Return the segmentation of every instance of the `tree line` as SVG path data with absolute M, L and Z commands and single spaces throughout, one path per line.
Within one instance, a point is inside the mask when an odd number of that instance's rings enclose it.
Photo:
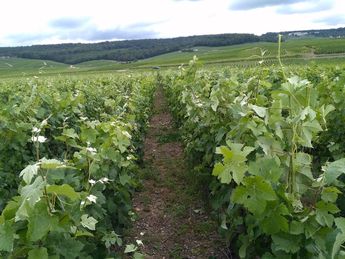
M 268 42 L 277 42 L 277 37 L 279 33 L 275 32 L 270 32 L 259 36 L 252 34 L 236 34 L 238 33 L 226 34 L 192 36 L 162 39 L 144 39 L 136 40 L 108 41 L 97 43 L 78 43 L 39 45 L 16 47 L 4 47 L 0 48 L 0 57 L 5 56 L 22 58 L 50 60 L 70 64 L 75 64 L 86 61 L 103 59 L 106 60 L 113 60 L 121 62 L 129 62 L 147 58 L 175 51 L 191 51 L 198 46 L 207 46 L 212 47 L 223 46 L 247 43 L 263 41 Z M 339 28 L 335 29 L 295 31 L 280 32 L 285 39 L 307 37 L 345 37 L 345 28 Z
M 147 39 L 135 40 L 113 41 L 109 41 L 98 43 L 79 43 L 61 44 L 39 45 L 16 47 L 6 47 L 0 48 L 0 56 L 6 56 L 24 58 L 50 60 L 70 64 L 75 64 L 86 61 L 103 59 L 110 60 L 114 60 L 123 62 L 134 61 L 151 57 L 158 55 L 175 51 L 191 49 L 197 46 L 208 46 L 213 47 L 255 42 L 260 41 L 260 37 L 253 34 L 220 34 L 216 35 L 192 36 L 164 39 Z

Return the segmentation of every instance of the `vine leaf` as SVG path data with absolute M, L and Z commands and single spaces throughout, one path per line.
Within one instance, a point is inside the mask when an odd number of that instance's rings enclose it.
M 216 153 L 223 155 L 223 163 L 216 163 L 213 171 L 211 175 L 217 176 L 221 183 L 229 184 L 233 179 L 238 185 L 242 182 L 246 171 L 248 170 L 248 166 L 246 164 L 248 154 L 255 149 L 252 147 L 243 147 L 243 144 L 233 143 L 228 143 L 229 147 L 225 146 L 221 146 L 217 148 Z
M 40 200 L 43 194 L 43 189 L 45 185 L 45 181 L 43 180 L 41 176 L 40 176 L 35 179 L 35 181 L 30 185 L 24 186 L 21 190 L 20 192 L 21 196 L 21 204 L 16 213 L 15 220 L 17 221 L 21 220 L 25 220 L 28 216 L 28 210 L 29 208 L 33 208 L 36 203 Z
M 337 228 L 342 232 L 337 234 L 336 239 L 333 245 L 332 252 L 332 259 L 338 257 L 336 257 L 342 245 L 345 241 L 345 218 L 341 217 L 334 219 Z
M 14 235 L 14 231 L 12 227 L 10 222 L 6 221 L 5 223 L 1 224 L 0 225 L 0 251 L 2 251 L 11 252 L 13 249 Z
M 265 233 L 270 235 L 279 233 L 281 231 L 286 232 L 290 231 L 289 230 L 288 220 L 283 216 L 289 214 L 289 212 L 286 206 L 282 204 L 279 205 L 274 207 L 269 210 L 268 211 L 265 217 L 261 223 L 262 228 Z
M 95 230 L 95 225 L 99 222 L 91 216 L 89 216 L 86 214 L 85 214 L 81 216 L 81 222 L 82 226 L 83 226 L 91 230 Z
M 319 201 L 316 205 L 316 221 L 322 226 L 327 226 L 330 228 L 332 227 L 334 218 L 333 214 L 337 213 L 340 211 L 336 205 L 331 203 L 327 203 L 323 201 Z
M 57 195 L 60 195 L 65 196 L 71 199 L 72 200 L 76 200 L 80 198 L 80 197 L 79 193 L 75 192 L 75 191 L 71 186 L 67 184 L 62 184 L 64 185 L 53 185 L 47 186 L 47 193 L 53 193 Z
M 37 164 L 33 164 L 35 165 L 29 165 L 24 169 L 21 171 L 19 176 L 22 177 L 23 177 L 23 179 L 26 184 L 30 184 L 32 180 L 33 177 L 37 175 L 39 167 Z
M 273 245 L 274 249 L 279 251 L 280 250 L 284 251 L 287 253 L 291 253 L 293 254 L 299 251 L 301 244 L 300 246 L 301 237 L 299 236 L 292 236 L 286 233 L 278 233 L 280 234 L 272 235 Z
M 128 244 L 130 245 L 126 245 L 126 247 L 124 253 L 132 253 L 136 251 L 137 250 L 137 246 L 136 246 L 133 244 Z
M 41 248 L 36 248 L 29 251 L 28 255 L 28 259 L 48 259 L 48 252 L 46 248 L 44 247 L 39 247 Z
M 334 183 L 340 175 L 345 174 L 345 158 L 343 158 L 330 163 L 329 163 L 325 166 L 322 168 L 324 172 L 325 179 L 325 183 L 329 185 Z
M 42 200 L 42 202 L 37 203 L 35 207 L 30 211 L 30 215 L 28 219 L 28 227 L 27 236 L 28 240 L 35 242 L 41 240 L 53 227 L 58 225 L 59 220 L 56 216 L 50 215 L 48 213 L 46 204 Z
M 254 214 L 261 214 L 266 210 L 267 201 L 273 201 L 277 199 L 277 197 L 274 191 L 269 183 L 265 181 L 262 177 L 258 176 L 253 176 L 245 178 L 243 185 L 236 187 L 231 196 L 232 202 L 244 205 L 248 210 Z
M 251 162 L 249 165 L 249 170 L 248 168 L 250 174 L 260 176 L 265 179 L 269 179 L 273 183 L 277 183 L 279 180 L 283 172 L 282 170 L 277 163 L 277 161 L 273 158 L 261 157 L 263 158 L 257 158 L 255 162 Z

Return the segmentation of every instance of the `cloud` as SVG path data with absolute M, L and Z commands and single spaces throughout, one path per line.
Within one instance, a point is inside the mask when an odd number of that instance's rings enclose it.
M 345 18 L 343 14 L 338 14 L 340 15 L 336 15 L 328 16 L 314 20 L 315 23 L 319 23 L 324 24 L 328 26 L 344 26 L 345 24 Z
M 317 0 L 319 1 L 314 1 L 298 3 L 290 5 L 286 5 L 280 6 L 277 10 L 278 13 L 283 14 L 289 14 L 308 13 L 319 12 L 328 10 L 332 8 L 333 6 L 333 2 L 328 0 Z
M 271 6 L 275 6 L 288 5 L 301 2 L 312 1 L 310 0 L 280 0 L 282 1 L 276 0 L 249 0 L 245 1 L 241 0 L 234 0 L 230 6 L 230 9 L 235 10 L 247 10 Z
M 77 27 L 84 26 L 88 21 L 89 23 L 90 19 L 89 17 L 82 17 L 78 18 L 72 17 L 64 17 L 60 18 L 53 20 L 49 23 L 50 27 L 64 29 L 79 28 Z
M 103 30 L 98 28 L 92 24 L 88 24 L 83 26 L 77 26 L 77 23 L 74 23 L 75 27 L 69 27 L 59 26 L 54 30 L 50 32 L 41 33 L 33 34 L 13 34 L 8 36 L 7 39 L 8 41 L 20 43 L 17 45 L 26 45 L 35 44 L 41 41 L 46 41 L 52 38 L 64 42 L 75 42 L 79 41 L 84 42 L 91 42 L 113 40 L 120 40 L 139 39 L 152 38 L 157 37 L 157 33 L 149 28 L 152 24 L 150 23 L 137 23 L 129 25 L 124 27 L 120 27 L 108 29 Z M 65 25 L 68 23 L 62 23 Z
M 70 38 L 74 37 L 80 39 L 87 41 L 99 41 L 103 40 L 122 39 L 135 39 L 152 38 L 158 35 L 153 31 L 147 28 L 146 24 L 136 24 L 121 28 L 122 27 L 111 29 L 103 30 L 93 27 L 87 27 L 81 30 L 76 30 L 66 34 L 61 37 Z
M 22 33 L 20 34 L 11 34 L 7 35 L 5 39 L 11 42 L 14 42 L 19 46 L 29 45 L 35 43 L 35 42 L 39 42 L 48 38 L 52 36 L 52 34 L 48 33 L 28 34 L 30 33 Z

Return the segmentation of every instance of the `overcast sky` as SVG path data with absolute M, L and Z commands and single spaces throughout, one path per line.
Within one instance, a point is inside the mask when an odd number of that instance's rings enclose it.
M 345 0 L 1 0 L 0 26 L 0 46 L 10 46 L 70 42 L 91 42 L 124 39 L 159 38 L 193 35 L 227 33 L 250 33 L 261 34 L 267 32 L 292 30 L 315 29 L 345 27 Z

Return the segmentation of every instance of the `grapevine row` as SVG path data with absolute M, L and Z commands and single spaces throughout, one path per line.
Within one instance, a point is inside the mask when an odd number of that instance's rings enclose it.
M 259 67 L 240 70 L 235 68 L 209 71 L 202 70 L 195 58 L 186 69 L 182 67 L 178 73 L 165 75 L 165 90 L 168 96 L 172 112 L 180 126 L 185 144 L 185 150 L 196 177 L 209 184 L 209 193 L 212 206 L 219 219 L 220 230 L 226 238 L 232 253 L 242 258 L 343 258 L 345 252 L 342 245 L 345 240 L 345 224 L 343 199 L 345 166 L 344 141 L 341 137 L 344 130 L 344 91 L 345 73 L 343 68 L 316 67 L 291 67 L 284 74 L 280 68 L 268 67 Z
M 138 183 L 136 172 L 138 156 L 140 152 L 142 139 L 150 112 L 155 82 L 153 76 L 125 76 L 120 77 L 113 76 L 70 78 L 58 77 L 46 79 L 23 79 L 3 82 L 0 87 L 0 138 L 2 142 L 0 148 L 0 257 L 21 258 L 102 258 L 109 256 L 116 256 L 123 250 L 121 234 L 134 217 L 131 206 L 131 196 Z

